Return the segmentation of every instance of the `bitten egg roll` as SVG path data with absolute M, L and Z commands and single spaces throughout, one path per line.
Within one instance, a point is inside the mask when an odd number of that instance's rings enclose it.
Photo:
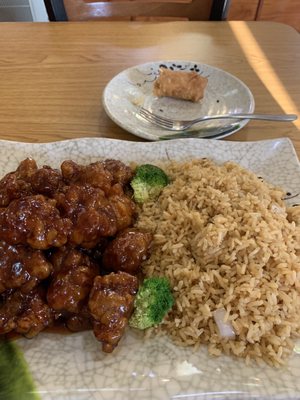
M 203 98 L 205 89 L 208 81 L 207 78 L 203 77 L 194 71 L 190 72 L 180 71 L 173 71 L 169 69 L 165 68 L 159 68 L 159 77 L 155 80 L 153 88 L 153 92 L 155 96 L 162 97 L 166 96 L 184 100 L 188 100 L 193 102 L 197 102 Z

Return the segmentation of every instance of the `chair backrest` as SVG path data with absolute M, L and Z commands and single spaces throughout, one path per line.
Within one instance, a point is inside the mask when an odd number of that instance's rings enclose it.
M 185 20 L 222 20 L 226 18 L 230 0 L 109 0 L 105 1 L 87 0 L 47 0 L 48 5 L 47 9 L 54 15 L 54 20 L 67 20 L 71 21 L 88 20 Z

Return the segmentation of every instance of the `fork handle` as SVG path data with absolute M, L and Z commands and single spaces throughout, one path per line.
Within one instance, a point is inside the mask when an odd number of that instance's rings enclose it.
M 294 114 L 270 115 L 266 114 L 225 114 L 223 115 L 208 116 L 200 118 L 199 117 L 199 121 L 217 119 L 246 119 L 259 120 L 280 121 L 292 121 L 297 120 L 298 116 Z

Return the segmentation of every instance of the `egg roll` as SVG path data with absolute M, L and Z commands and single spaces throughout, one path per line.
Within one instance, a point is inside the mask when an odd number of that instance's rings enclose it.
M 194 71 L 189 72 L 181 71 L 173 71 L 169 69 L 165 68 L 159 68 L 159 77 L 155 80 L 153 88 L 153 94 L 158 97 L 171 97 L 184 100 L 188 100 L 193 102 L 197 102 L 204 97 L 204 93 L 208 80 L 207 78 L 203 77 Z

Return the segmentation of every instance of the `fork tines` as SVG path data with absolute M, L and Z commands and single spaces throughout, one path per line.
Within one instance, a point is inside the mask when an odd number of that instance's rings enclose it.
M 153 123 L 166 128 L 172 128 L 173 124 L 173 122 L 172 121 L 168 119 L 157 115 L 142 107 L 141 107 L 139 111 L 139 115 L 141 116 L 146 120 L 151 123 Z

